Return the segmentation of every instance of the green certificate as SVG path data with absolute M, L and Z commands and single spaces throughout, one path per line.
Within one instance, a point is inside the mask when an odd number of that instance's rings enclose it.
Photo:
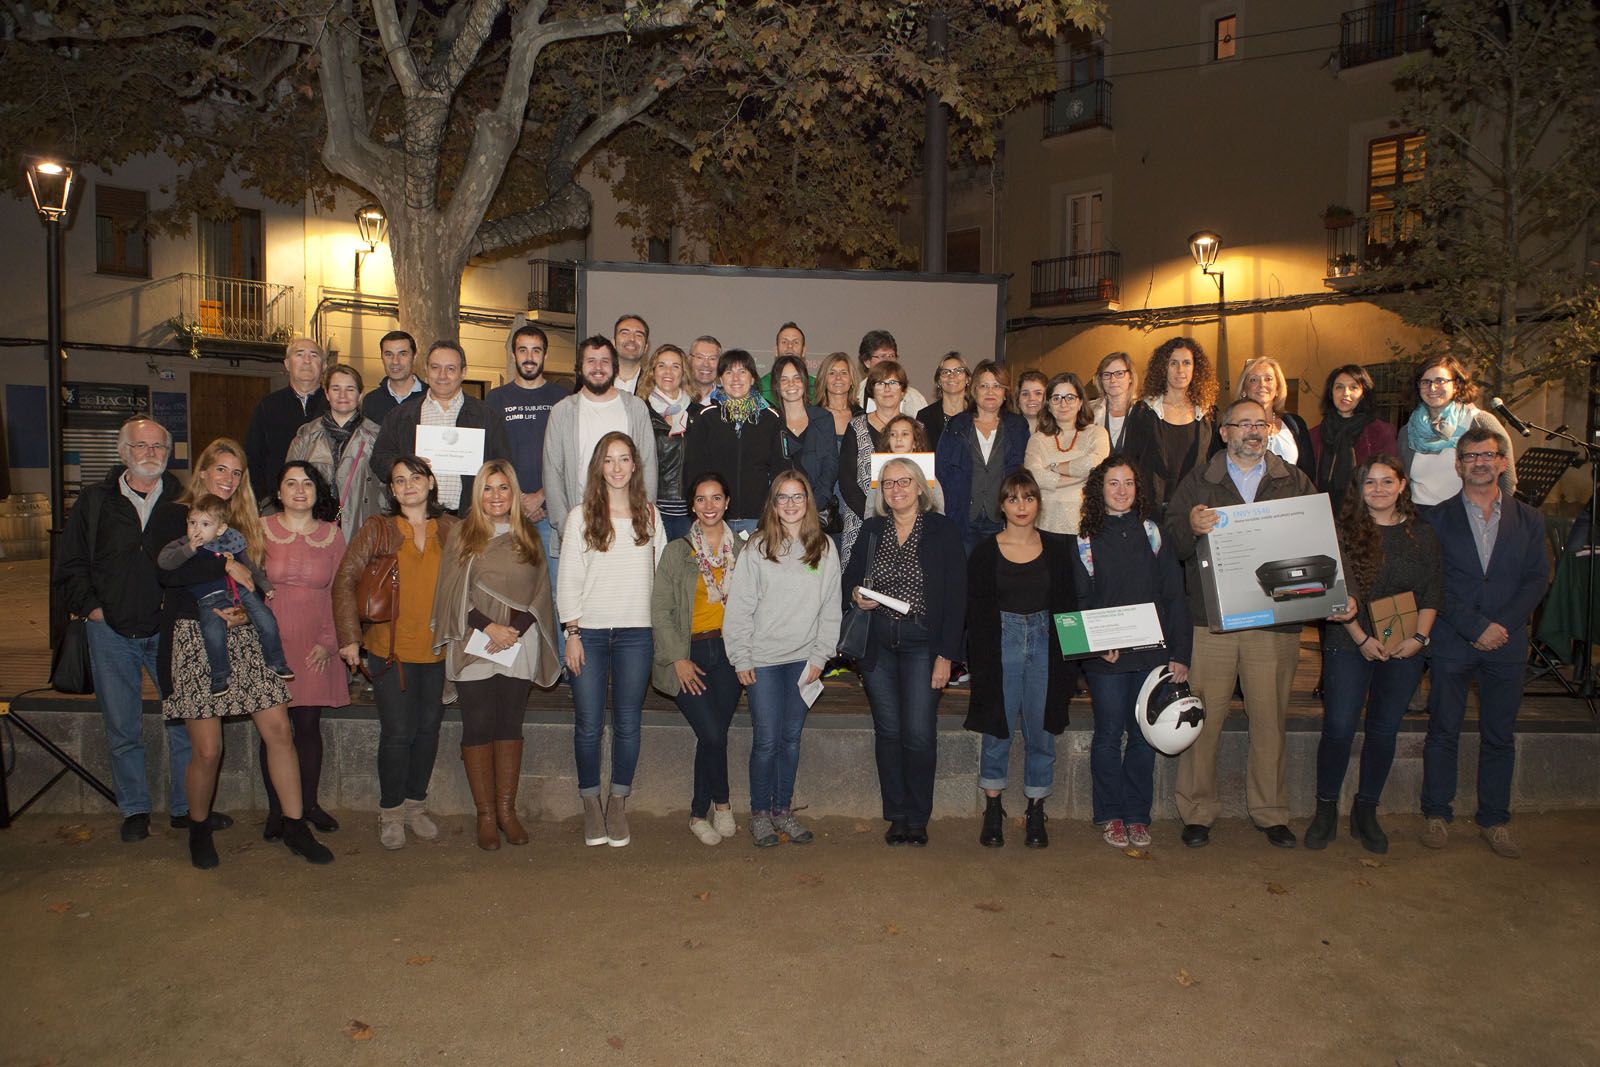
M 1154 603 L 1138 604 L 1057 614 L 1054 618 L 1059 645 L 1065 658 L 1083 658 L 1116 649 L 1133 651 L 1164 646 L 1164 636 Z

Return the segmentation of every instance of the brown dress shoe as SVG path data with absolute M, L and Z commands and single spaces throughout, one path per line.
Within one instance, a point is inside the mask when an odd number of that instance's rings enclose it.
M 493 743 L 496 823 L 508 842 L 514 845 L 526 845 L 529 841 L 529 836 L 516 815 L 516 805 L 524 745 L 522 740 L 497 740 Z
M 501 846 L 494 810 L 495 767 L 493 745 L 462 746 L 462 757 L 477 815 L 476 828 L 478 846 L 485 850 L 498 850 Z

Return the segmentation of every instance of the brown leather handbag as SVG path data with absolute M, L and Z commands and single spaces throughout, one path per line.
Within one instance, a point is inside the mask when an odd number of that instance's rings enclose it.
M 356 599 L 360 619 L 367 623 L 393 622 L 398 610 L 398 554 L 375 555 L 370 558 L 359 577 L 356 586 Z

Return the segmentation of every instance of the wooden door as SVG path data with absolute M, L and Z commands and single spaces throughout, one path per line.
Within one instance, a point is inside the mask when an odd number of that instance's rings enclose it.
M 273 389 L 273 381 L 269 377 L 190 372 L 190 419 L 191 465 L 205 447 L 217 437 L 231 437 L 242 444 L 255 406 Z

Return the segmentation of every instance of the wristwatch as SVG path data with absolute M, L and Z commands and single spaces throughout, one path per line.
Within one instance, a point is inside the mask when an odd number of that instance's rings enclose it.
M 1418 641 L 1421 646 L 1425 648 L 1429 646 L 1431 642 L 1429 635 L 1418 631 L 1411 636 Z

